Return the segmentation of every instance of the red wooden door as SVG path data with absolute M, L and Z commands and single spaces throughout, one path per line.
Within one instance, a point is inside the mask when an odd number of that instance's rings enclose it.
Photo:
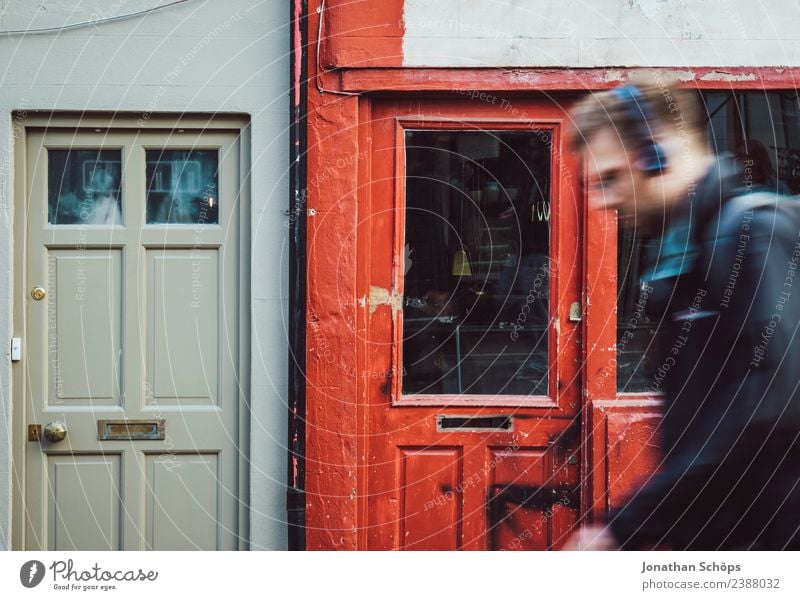
M 375 549 L 558 549 L 578 520 L 580 498 L 580 320 L 581 278 L 580 223 L 583 212 L 575 158 L 566 151 L 564 108 L 546 98 L 505 100 L 486 94 L 476 98 L 382 101 L 366 106 L 361 138 L 370 148 L 361 177 L 358 236 L 360 325 L 359 368 L 362 461 L 359 478 L 359 546 Z

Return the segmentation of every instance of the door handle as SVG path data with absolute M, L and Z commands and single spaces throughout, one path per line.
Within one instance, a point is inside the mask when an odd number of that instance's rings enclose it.
M 45 288 L 38 286 L 31 289 L 31 297 L 37 301 L 41 301 L 45 297 L 46 293 Z
M 44 432 L 44 436 L 49 442 L 54 443 L 62 441 L 67 436 L 67 427 L 63 422 L 55 421 L 46 425 Z
M 581 305 L 579 302 L 571 302 L 569 309 L 569 321 L 574 322 L 580 322 L 582 318 L 582 314 Z

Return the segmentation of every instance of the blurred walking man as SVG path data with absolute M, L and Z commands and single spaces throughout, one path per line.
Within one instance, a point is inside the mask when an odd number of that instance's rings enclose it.
M 581 152 L 587 168 L 590 207 L 598 209 L 618 209 L 620 222 L 641 235 L 660 239 L 658 256 L 652 257 L 642 283 L 651 287 L 645 309 L 662 330 L 659 378 L 652 386 L 664 392 L 665 407 L 659 433 L 664 457 L 659 469 L 624 504 L 609 515 L 609 524 L 586 526 L 568 541 L 566 549 L 800 549 L 800 361 L 800 220 L 797 202 L 752 184 L 752 170 L 737 164 L 732 157 L 714 155 L 705 141 L 704 120 L 696 94 L 655 81 L 592 94 L 574 109 L 574 148 Z

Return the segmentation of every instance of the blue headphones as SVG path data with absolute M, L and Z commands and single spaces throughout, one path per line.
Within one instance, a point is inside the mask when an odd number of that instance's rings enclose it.
M 612 90 L 614 94 L 621 102 L 626 115 L 634 125 L 637 139 L 643 140 L 637 150 L 638 157 L 636 164 L 639 169 L 651 176 L 659 175 L 667 166 L 667 159 L 663 148 L 653 139 L 650 129 L 650 123 L 654 122 L 646 101 L 638 87 L 633 84 L 629 84 Z

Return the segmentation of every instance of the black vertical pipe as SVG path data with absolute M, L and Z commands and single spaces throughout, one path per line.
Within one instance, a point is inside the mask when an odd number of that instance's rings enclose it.
M 289 254 L 289 307 L 288 440 L 287 506 L 288 550 L 305 550 L 305 423 L 306 397 L 305 393 L 306 347 L 306 240 L 307 165 L 306 160 L 307 136 L 307 86 L 308 78 L 307 61 L 308 25 L 307 0 L 290 0 L 291 22 L 290 80 L 292 84 L 290 92 L 290 143 Z

